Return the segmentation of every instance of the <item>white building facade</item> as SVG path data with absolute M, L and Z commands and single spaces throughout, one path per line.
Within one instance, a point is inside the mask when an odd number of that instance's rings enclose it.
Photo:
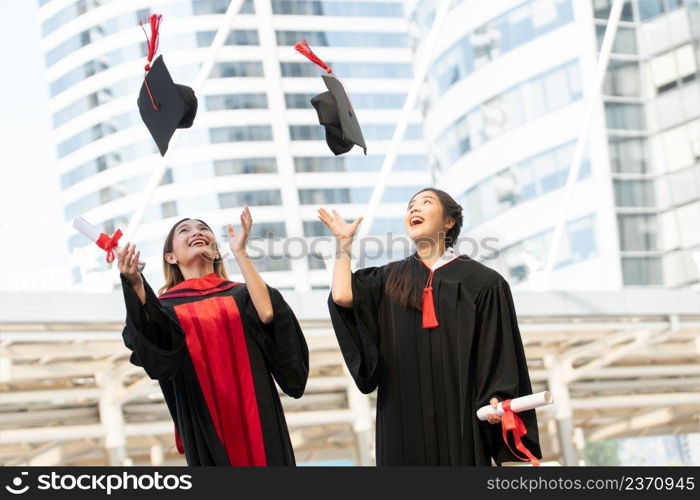
M 426 95 L 424 131 L 439 185 L 448 191 L 464 206 L 463 251 L 497 269 L 512 283 L 527 287 L 546 262 L 554 227 L 562 209 L 564 190 L 576 141 L 581 133 L 585 100 L 611 8 L 609 0 L 507 0 L 496 2 L 454 0 L 431 61 Z M 636 0 L 625 2 L 601 97 L 595 104 L 596 109 L 550 285 L 559 289 L 618 289 L 624 286 L 697 286 L 700 257 L 700 1 Z M 408 7 L 414 44 L 419 45 L 433 21 L 438 0 L 419 0 Z

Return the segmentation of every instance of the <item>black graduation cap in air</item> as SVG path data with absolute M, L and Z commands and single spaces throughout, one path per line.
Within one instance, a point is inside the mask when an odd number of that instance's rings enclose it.
M 148 57 L 148 63 L 145 68 L 147 72 L 141 87 L 137 101 L 138 106 L 141 117 L 152 136 L 162 156 L 166 153 L 170 139 L 177 128 L 188 128 L 192 126 L 197 110 L 197 99 L 192 88 L 187 86 L 174 83 L 161 54 L 151 63 L 158 44 L 158 28 L 161 16 L 153 14 L 150 18 L 152 33 L 148 43 L 149 52 Z
M 347 153 L 356 145 L 362 147 L 366 156 L 367 149 L 358 120 L 347 93 L 339 79 L 334 76 L 330 67 L 311 51 L 305 39 L 295 45 L 295 49 L 326 70 L 329 74 L 321 76 L 328 90 L 311 99 L 311 103 L 316 110 L 320 124 L 325 127 L 327 143 L 332 152 L 336 155 Z

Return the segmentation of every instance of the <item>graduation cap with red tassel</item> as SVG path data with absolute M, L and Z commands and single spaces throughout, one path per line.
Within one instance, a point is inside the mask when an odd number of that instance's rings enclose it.
M 327 72 L 322 78 L 328 90 L 311 99 L 311 103 L 317 111 L 319 121 L 326 129 L 326 141 L 332 152 L 336 155 L 344 154 L 352 149 L 356 145 L 362 147 L 366 156 L 367 149 L 358 120 L 348 96 L 340 80 L 336 78 L 330 66 L 313 52 L 304 38 L 295 45 L 295 49 Z
M 152 14 L 149 19 L 151 33 L 149 37 L 142 22 L 140 24 L 146 35 L 148 51 L 144 79 L 137 102 L 141 117 L 158 147 L 161 156 L 165 155 L 171 138 L 177 128 L 188 128 L 192 126 L 197 110 L 197 99 L 192 88 L 187 86 L 174 83 L 164 62 L 162 55 L 153 60 L 159 45 L 159 33 L 162 15 Z

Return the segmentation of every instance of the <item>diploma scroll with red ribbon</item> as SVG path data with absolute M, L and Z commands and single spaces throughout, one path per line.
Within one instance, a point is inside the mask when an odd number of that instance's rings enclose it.
M 528 461 L 536 466 L 541 465 L 539 461 L 522 442 L 521 438 L 526 435 L 527 430 L 522 420 L 518 417 L 517 413 L 552 404 L 553 400 L 550 392 L 546 391 L 499 402 L 496 408 L 490 405 L 483 406 L 477 412 L 477 417 L 482 421 L 486 421 L 489 415 L 497 415 L 501 416 L 502 434 L 504 442 L 514 456 L 523 461 Z M 508 438 L 509 431 L 513 436 L 513 441 L 517 450 L 525 456 L 524 458 L 511 449 Z
M 116 255 L 120 250 L 119 241 L 123 233 L 118 228 L 112 236 L 101 232 L 82 217 L 76 217 L 73 223 L 73 227 L 79 232 L 95 243 L 99 248 L 103 249 L 106 253 L 105 261 L 111 264 L 114 260 Z M 138 267 L 140 273 L 146 265 L 142 262 L 139 262 Z

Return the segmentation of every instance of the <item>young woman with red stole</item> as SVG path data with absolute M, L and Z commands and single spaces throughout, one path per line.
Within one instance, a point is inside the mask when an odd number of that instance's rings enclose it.
M 139 253 L 133 244 L 127 245 L 118 256 L 127 315 L 123 337 L 125 345 L 132 351 L 130 362 L 142 367 L 151 378 L 158 380 L 173 421 L 177 448 L 186 458 L 188 465 L 225 465 L 238 466 L 295 465 L 294 456 L 283 411 L 274 380 L 288 396 L 299 398 L 303 394 L 308 376 L 308 349 L 295 315 L 277 290 L 266 285 L 246 253 L 246 242 L 253 222 L 247 206 L 241 215 L 241 230 L 237 234 L 229 223 L 229 246 L 241 270 L 245 283 L 230 282 L 213 233 L 205 222 L 197 219 L 183 219 L 174 225 L 167 236 L 163 251 L 163 265 L 166 283 L 157 296 L 138 270 Z

